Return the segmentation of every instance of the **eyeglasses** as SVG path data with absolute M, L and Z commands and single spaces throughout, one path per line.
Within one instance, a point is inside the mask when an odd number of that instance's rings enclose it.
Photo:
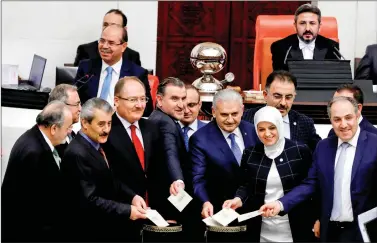
M 133 97 L 125 98 L 117 96 L 120 99 L 125 100 L 133 104 L 137 104 L 138 102 L 143 103 L 147 103 L 149 99 L 148 97 Z
M 102 38 L 98 40 L 98 43 L 104 45 L 105 45 L 107 42 L 109 47 L 114 47 L 120 45 L 121 45 L 125 42 L 118 43 L 114 43 L 116 42 L 106 40 Z
M 77 102 L 76 104 L 72 104 L 64 103 L 69 106 L 77 107 L 81 105 L 81 101 Z

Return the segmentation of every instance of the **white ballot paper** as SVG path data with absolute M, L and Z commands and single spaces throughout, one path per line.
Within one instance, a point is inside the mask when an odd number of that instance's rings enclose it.
M 258 210 L 255 211 L 243 214 L 238 216 L 238 222 L 241 222 L 247 220 L 251 218 L 253 218 L 262 214 L 263 213 Z
M 146 211 L 146 215 L 148 219 L 149 219 L 155 224 L 160 227 L 165 227 L 169 225 L 169 224 L 156 210 L 148 209 Z
M 226 226 L 237 218 L 239 215 L 236 211 L 230 208 L 223 208 L 223 209 L 211 217 L 223 226 Z
M 202 220 L 207 226 L 223 226 L 211 217 L 208 217 Z
M 181 212 L 189 203 L 192 199 L 192 198 L 184 189 L 180 189 L 177 195 L 175 196 L 173 195 L 169 196 L 168 200 Z

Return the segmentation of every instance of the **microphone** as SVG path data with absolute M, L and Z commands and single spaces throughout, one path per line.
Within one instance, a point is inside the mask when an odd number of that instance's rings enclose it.
M 292 44 L 287 51 L 284 59 L 284 64 L 286 64 L 287 58 L 290 51 L 292 47 Z
M 342 54 L 340 52 L 338 48 L 334 45 L 333 46 L 333 47 L 337 52 L 343 59 L 344 60 L 346 60 Z M 334 51 L 333 54 L 340 60 L 342 59 L 337 55 L 336 54 Z
M 95 74 L 88 75 L 90 74 L 87 74 L 85 75 L 76 81 L 76 82 L 72 85 L 77 86 L 78 83 L 82 84 L 80 86 L 79 88 L 78 86 L 78 90 L 80 89 L 87 83 L 91 80 L 94 75 Z M 86 79 L 86 81 L 81 81 L 85 79 Z

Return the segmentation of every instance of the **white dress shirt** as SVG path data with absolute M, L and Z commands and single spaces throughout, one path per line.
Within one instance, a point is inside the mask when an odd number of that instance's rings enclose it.
M 111 66 L 113 68 L 112 77 L 111 83 L 110 86 L 109 94 L 106 100 L 107 101 L 108 101 L 111 106 L 114 106 L 114 92 L 115 86 L 119 79 L 121 67 L 122 65 L 122 57 L 118 62 Z M 105 79 L 107 75 L 107 73 L 106 68 L 110 65 L 106 64 L 102 59 L 102 65 L 99 83 L 97 95 L 97 97 L 101 97 L 100 96 L 104 82 Z
M 312 60 L 313 59 L 315 44 L 315 39 L 310 43 L 308 44 L 303 41 L 298 37 L 299 41 L 299 47 L 302 51 L 303 55 L 303 58 L 306 59 Z
M 290 129 L 289 118 L 288 113 L 287 115 L 283 117 L 284 133 L 284 137 L 288 139 L 290 139 L 291 138 L 290 133 Z
M 191 128 L 188 130 L 188 136 L 189 138 L 197 131 L 198 127 L 198 120 L 196 119 L 187 127 Z M 182 130 L 185 125 L 181 122 L 179 120 L 179 124 L 181 128 Z
M 352 222 L 353 220 L 353 214 L 351 198 L 351 181 L 352 169 L 355 155 L 357 146 L 357 142 L 360 134 L 360 127 L 358 127 L 356 133 L 352 139 L 348 143 L 352 146 L 349 146 L 346 152 L 346 160 L 344 166 L 342 178 L 343 178 L 342 183 L 341 198 L 334 198 L 334 200 L 342 200 L 342 205 L 340 217 L 335 218 L 332 211 L 330 219 L 332 221 L 336 221 L 345 222 L 343 221 Z M 334 171 L 340 154 L 340 145 L 344 142 L 338 138 L 338 148 L 336 154 L 334 166 Z
M 55 148 L 49 138 L 44 134 L 42 130 L 39 129 L 43 136 L 46 142 L 49 146 L 51 150 L 52 153 L 55 149 Z M 58 167 L 60 168 L 60 164 L 55 160 L 55 163 L 56 161 Z
M 139 139 L 142 145 L 143 149 L 144 149 L 143 139 L 141 131 L 139 126 L 138 121 L 137 121 L 132 124 L 123 118 L 116 112 L 116 114 L 120 120 L 127 132 L 132 142 L 131 131 L 130 125 L 135 125 L 136 127 L 136 135 Z M 141 119 L 143 119 L 142 117 Z
M 239 147 L 241 151 L 242 154 L 245 148 L 243 137 L 241 132 L 238 126 L 232 133 L 236 134 L 235 135 L 235 141 Z M 231 140 L 227 137 L 229 137 L 230 133 L 223 130 L 219 127 L 225 139 L 229 146 L 230 149 L 231 147 Z

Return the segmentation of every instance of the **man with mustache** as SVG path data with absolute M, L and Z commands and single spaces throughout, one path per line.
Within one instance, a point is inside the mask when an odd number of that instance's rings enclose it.
M 288 70 L 288 66 L 285 60 L 296 60 L 311 59 L 315 60 L 336 59 L 340 58 L 340 53 L 335 49 L 339 49 L 339 43 L 318 34 L 321 26 L 321 12 L 319 8 L 308 3 L 302 5 L 296 10 L 293 24 L 296 30 L 296 34 L 292 34 L 285 38 L 274 42 L 271 46 L 271 50 L 273 66 L 273 70 Z
M 129 224 L 129 220 L 146 219 L 146 214 L 145 209 L 140 206 L 140 197 L 127 186 L 119 181 L 114 175 L 102 146 L 107 141 L 112 122 L 113 108 L 107 101 L 99 98 L 92 98 L 83 104 L 81 114 L 81 128 L 73 141 L 68 145 L 62 161 L 61 170 L 66 191 L 65 192 L 67 202 L 66 211 L 66 215 L 70 220 L 67 231 L 71 235 L 67 238 L 71 241 L 93 241 L 98 242 L 127 241 L 129 236 L 126 232 Z
M 286 138 L 305 144 L 313 151 L 321 138 L 316 132 L 313 120 L 305 115 L 291 109 L 296 94 L 297 80 L 293 75 L 286 71 L 282 70 L 273 71 L 267 78 L 265 89 L 263 94 L 268 106 L 276 107 L 282 115 L 284 123 L 284 130 Z M 254 119 L 255 114 L 261 107 L 246 110 L 243 115 L 242 119 L 252 123 Z
M 144 83 L 146 96 L 151 100 L 151 96 L 149 82 L 147 78 L 147 70 L 126 59 L 123 59 L 122 54 L 126 50 L 128 38 L 127 31 L 123 28 L 116 25 L 110 25 L 103 29 L 101 36 L 98 42 L 98 49 L 100 54 L 100 58 L 88 59 L 80 62 L 75 80 L 75 83 L 78 87 L 79 95 L 82 102 L 85 102 L 89 99 L 95 97 L 99 97 L 109 102 L 113 107 L 114 99 L 114 87 L 119 79 L 125 76 L 136 76 Z M 153 109 L 152 102 L 148 102 L 143 116 L 149 116 Z

